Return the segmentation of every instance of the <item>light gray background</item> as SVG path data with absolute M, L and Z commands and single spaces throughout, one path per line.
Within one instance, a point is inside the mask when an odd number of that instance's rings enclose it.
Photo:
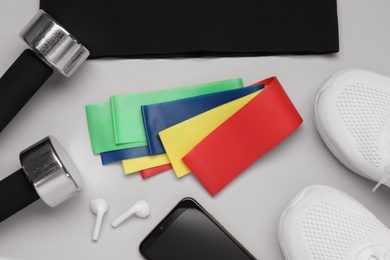
M 0 179 L 19 169 L 19 152 L 49 134 L 55 136 L 64 146 L 81 172 L 86 190 L 54 210 L 40 200 L 0 224 L 0 259 L 141 259 L 138 249 L 140 242 L 180 199 L 186 196 L 194 197 L 220 221 L 241 243 L 259 259 L 284 259 L 277 237 L 278 220 L 284 206 L 292 195 L 308 185 L 319 184 L 329 185 L 345 191 L 367 206 L 385 225 L 390 226 L 390 188 L 382 187 L 375 193 L 370 192 L 374 183 L 352 173 L 339 163 L 326 148 L 316 130 L 313 119 L 313 103 L 317 90 L 323 81 L 337 71 L 347 68 L 365 69 L 390 76 L 389 62 L 390 58 L 390 0 L 343 0 L 338 3 L 340 50 L 338 54 L 319 56 L 283 56 L 244 58 L 117 60 L 88 60 L 72 78 L 64 78 L 57 73 L 51 77 L 0 135 Z M 125 177 L 120 163 L 105 166 L 101 165 L 100 157 L 92 155 L 84 108 L 86 104 L 105 102 L 113 95 L 151 91 L 231 78 L 242 77 L 246 85 L 274 75 L 277 76 L 304 119 L 304 123 L 293 135 L 254 164 L 215 197 L 211 197 L 193 175 L 177 180 L 172 170 L 144 181 L 138 173 Z M 38 0 L 0 0 L 0 74 L 1 76 L 26 47 L 17 35 L 38 9 Z M 147 219 L 131 218 L 116 229 L 110 226 L 110 222 L 140 198 L 150 202 L 152 213 Z M 91 239 L 95 217 L 89 209 L 89 202 L 96 198 L 105 198 L 111 207 L 104 219 L 99 241 L 93 243 Z

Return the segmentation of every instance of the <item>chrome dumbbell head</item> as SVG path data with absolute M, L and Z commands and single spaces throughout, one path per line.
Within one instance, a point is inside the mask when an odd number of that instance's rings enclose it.
M 60 143 L 53 136 L 49 136 L 31 146 L 20 153 L 20 159 L 22 167 L 27 177 L 34 187 L 41 199 L 49 206 L 54 207 L 60 204 L 75 195 L 83 189 L 83 183 L 80 174 L 72 161 Z
M 38 12 L 20 33 L 20 37 L 27 43 L 38 56 L 51 67 L 55 69 L 65 76 L 70 77 L 82 63 L 86 60 L 89 55 L 89 51 L 74 37 L 50 16 L 42 10 Z

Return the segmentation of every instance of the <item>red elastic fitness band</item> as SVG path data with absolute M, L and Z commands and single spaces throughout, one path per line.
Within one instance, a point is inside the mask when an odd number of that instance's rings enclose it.
M 171 164 L 166 164 L 164 165 L 158 166 L 146 169 L 140 171 L 140 173 L 143 179 L 145 179 L 153 176 L 168 170 L 173 168 Z
M 209 135 L 194 147 L 188 154 L 183 157 L 183 160 L 204 186 L 209 191 L 211 195 L 215 195 L 237 176 L 253 163 L 291 134 L 303 121 L 296 109 L 275 76 L 258 82 L 266 86 L 264 90 L 236 113 L 219 126 Z

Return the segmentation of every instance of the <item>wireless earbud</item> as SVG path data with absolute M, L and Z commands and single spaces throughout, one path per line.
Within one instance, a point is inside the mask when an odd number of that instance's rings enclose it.
M 101 199 L 96 199 L 91 202 L 90 207 L 93 213 L 97 215 L 96 219 L 95 226 L 92 238 L 95 241 L 97 241 L 99 236 L 101 224 L 105 213 L 108 211 L 108 204 L 105 200 Z
M 119 226 L 119 225 L 132 215 L 134 214 L 138 217 L 144 218 L 148 216 L 150 213 L 150 209 L 149 205 L 146 201 L 142 200 L 139 200 L 129 209 L 125 212 L 122 215 L 112 222 L 112 226 L 115 227 Z

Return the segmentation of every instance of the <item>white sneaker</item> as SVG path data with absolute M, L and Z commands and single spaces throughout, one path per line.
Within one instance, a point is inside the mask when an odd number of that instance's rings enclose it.
M 354 70 L 350 69 L 339 72 L 333 75 L 323 83 L 318 92 L 315 102 L 315 123 L 320 134 L 325 143 L 337 159 L 352 171 L 377 183 L 373 190 L 374 192 L 382 183 L 390 187 L 390 78 L 371 72 L 360 70 Z
M 282 250 L 287 260 L 390 260 L 390 230 L 386 227 L 366 208 L 347 194 L 333 188 L 324 186 L 312 186 L 304 189 L 294 196 L 287 205 L 282 214 L 279 224 L 279 239 Z

